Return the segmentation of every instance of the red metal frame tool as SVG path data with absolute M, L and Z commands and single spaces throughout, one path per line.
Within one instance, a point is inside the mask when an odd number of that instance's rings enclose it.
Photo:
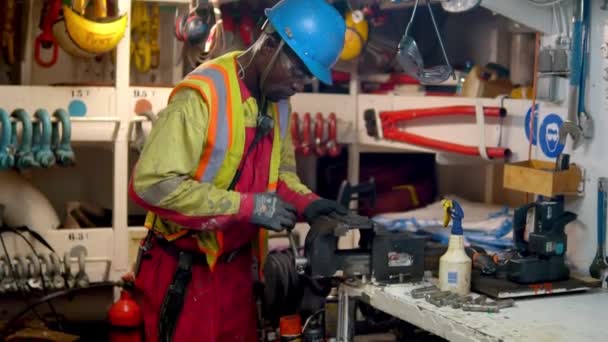
M 443 107 L 389 111 L 383 111 L 378 113 L 373 109 L 366 110 L 364 114 L 368 135 L 378 138 L 383 138 L 437 150 L 467 155 L 476 156 L 480 155 L 479 147 L 475 146 L 463 145 L 426 137 L 416 134 L 406 132 L 400 129 L 397 125 L 405 121 L 411 121 L 415 119 L 435 117 L 456 116 L 476 116 L 476 110 L 475 106 L 450 106 Z M 500 158 L 507 158 L 511 155 L 511 151 L 507 148 L 499 147 L 487 147 L 486 152 L 489 158 L 493 159 Z M 501 118 L 507 115 L 506 109 L 498 107 L 483 107 L 483 116 L 488 117 Z
M 312 151 L 312 147 L 313 143 L 311 137 L 311 117 L 310 113 L 305 113 L 303 121 L 301 148 L 301 153 L 305 156 L 309 156 Z
M 317 156 L 322 157 L 326 155 L 327 151 L 324 140 L 325 135 L 324 127 L 325 129 L 325 121 L 322 113 L 318 112 L 315 118 L 315 152 Z
M 58 43 L 55 38 L 52 29 L 60 14 L 62 4 L 62 0 L 48 0 L 45 4 L 41 15 L 40 28 L 42 32 L 35 38 L 35 51 L 34 58 L 39 65 L 43 67 L 50 67 L 56 63 L 58 56 Z M 50 60 L 44 61 L 41 56 L 41 48 L 47 49 L 52 48 L 52 55 Z
M 330 113 L 328 120 L 328 140 L 326 145 L 327 149 L 328 155 L 332 157 L 336 157 L 340 155 L 341 151 L 341 147 L 337 140 L 337 118 L 335 113 Z

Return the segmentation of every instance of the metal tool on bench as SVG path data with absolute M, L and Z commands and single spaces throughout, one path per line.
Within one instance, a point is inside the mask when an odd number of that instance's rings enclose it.
M 450 106 L 448 107 L 443 107 L 386 111 L 377 112 L 373 109 L 368 109 L 364 112 L 367 134 L 377 139 L 386 139 L 410 144 L 432 149 L 449 152 L 467 155 L 476 156 L 480 156 L 480 147 L 457 144 L 449 141 L 443 141 L 407 132 L 400 128 L 400 124 L 417 119 L 441 117 L 472 116 L 489 117 L 498 119 L 503 118 L 507 115 L 506 109 L 497 107 L 484 107 L 479 109 L 484 111 L 478 114 L 476 106 Z M 507 158 L 511 155 L 511 151 L 507 148 L 501 147 L 485 147 L 488 158 Z
M 520 255 L 509 259 L 506 264 L 507 278 L 514 282 L 524 284 L 565 280 L 569 278 L 569 270 L 565 263 L 565 255 L 567 248 L 567 237 L 564 230 L 566 225 L 578 217 L 573 213 L 564 210 L 564 196 L 556 196 L 555 198 L 545 199 L 526 205 L 515 210 L 513 225 L 514 229 L 513 234 L 515 247 Z M 535 209 L 534 230 L 530 232 L 528 242 L 525 241 L 524 236 L 528 211 L 533 208 Z
M 590 266 L 589 271 L 592 277 L 600 279 L 604 269 L 608 269 L 608 265 L 605 253 L 605 246 L 606 226 L 608 203 L 608 178 L 602 178 L 604 177 L 598 179 L 597 210 L 597 249 L 595 257 Z

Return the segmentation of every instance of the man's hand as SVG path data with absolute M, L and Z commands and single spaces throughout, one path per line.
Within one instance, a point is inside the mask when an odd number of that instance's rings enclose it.
M 252 216 L 250 222 L 271 230 L 279 232 L 285 229 L 292 229 L 295 225 L 297 219 L 296 214 L 296 210 L 293 206 L 279 198 L 276 194 L 270 193 L 265 193 L 261 194 L 256 194 L 254 198 L 254 207 Z
M 313 221 L 320 216 L 325 215 L 329 215 L 335 213 L 341 215 L 345 215 L 349 212 L 346 208 L 334 201 L 326 199 L 318 199 L 310 204 L 304 211 L 303 215 L 306 220 L 309 224 Z

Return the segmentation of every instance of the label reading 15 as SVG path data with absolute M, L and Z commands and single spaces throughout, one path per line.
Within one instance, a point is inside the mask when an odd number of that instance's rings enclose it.
M 149 91 L 137 89 L 136 88 L 133 92 L 133 97 L 135 98 L 148 97 L 150 94 L 150 96 L 154 96 L 154 91 Z
M 88 234 L 86 233 L 79 232 L 77 233 L 69 233 L 68 236 L 68 240 L 71 241 L 82 241 L 88 239 Z
M 73 98 L 81 98 L 89 96 L 90 92 L 88 89 L 73 89 L 71 92 L 72 99 Z

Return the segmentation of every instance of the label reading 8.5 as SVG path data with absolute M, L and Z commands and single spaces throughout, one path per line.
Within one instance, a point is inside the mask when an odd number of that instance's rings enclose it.
M 134 89 L 133 92 L 133 97 L 136 98 L 144 98 L 150 96 L 154 96 L 154 92 L 153 90 L 149 91 L 141 89 Z

